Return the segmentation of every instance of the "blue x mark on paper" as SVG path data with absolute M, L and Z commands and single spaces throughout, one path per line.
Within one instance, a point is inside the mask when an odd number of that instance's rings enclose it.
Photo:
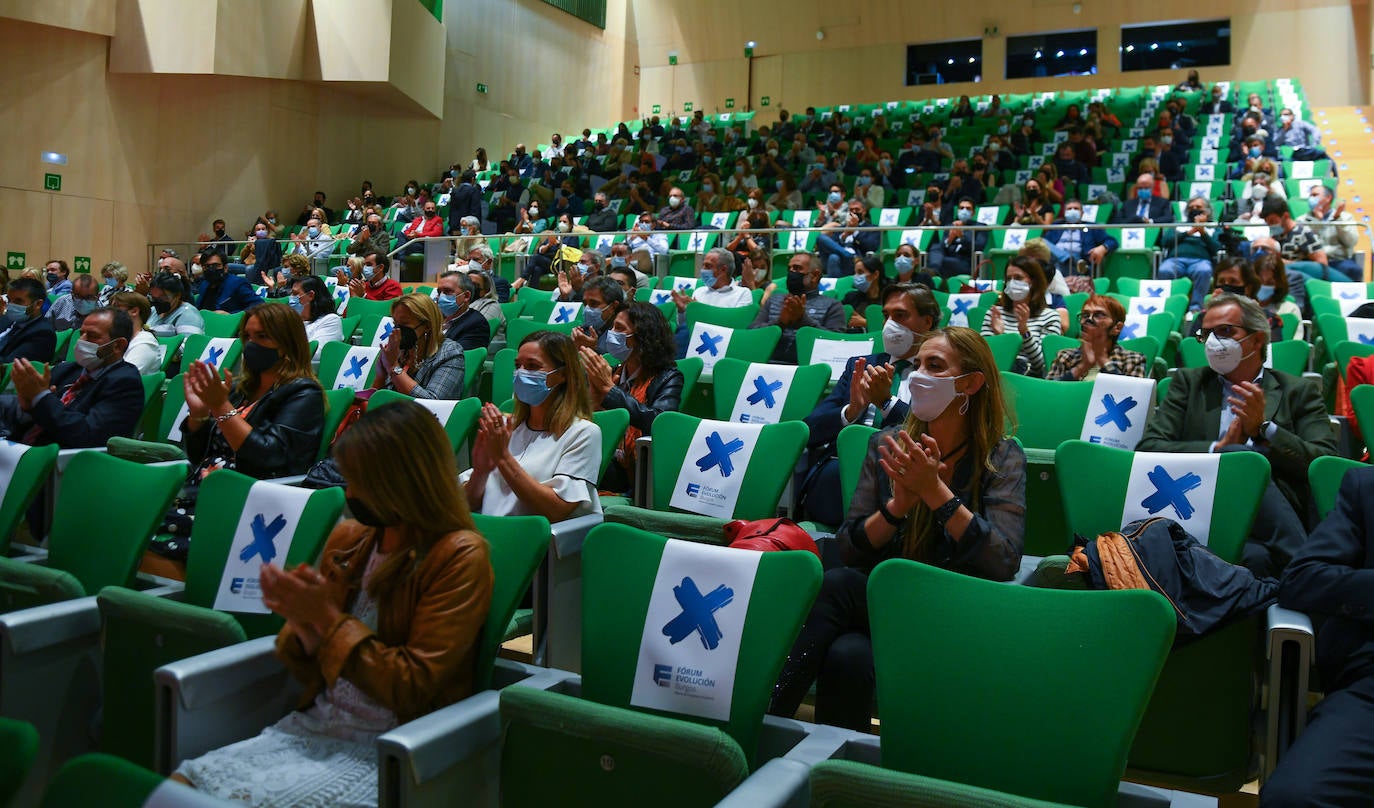
M 1342 291 L 1340 294 L 1341 299 L 1350 300 L 1359 299 L 1361 296 L 1359 292 L 1355 291 Z
M 1148 480 L 1154 485 L 1156 490 L 1140 502 L 1150 515 L 1172 506 L 1179 519 L 1184 520 L 1190 519 L 1196 509 L 1185 495 L 1202 484 L 1202 480 L 1196 473 L 1190 472 L 1182 475 L 1177 479 L 1172 478 L 1163 466 L 1157 465 L 1153 470 L 1147 473 Z
M 335 291 L 336 302 L 342 303 L 343 301 L 349 297 L 349 290 L 345 287 L 338 287 Z
M 1150 315 L 1157 312 L 1157 307 L 1138 304 L 1136 308 L 1137 313 L 1144 315 Z
M 755 391 L 746 399 L 749 404 L 758 404 L 761 400 L 769 410 L 775 406 L 775 393 L 782 389 L 784 383 L 780 380 L 769 383 L 762 374 L 754 380 Z
M 1157 298 L 1164 296 L 1164 288 L 1155 286 L 1156 287 L 1147 287 L 1146 292 L 1147 296 Z
M 1358 334 L 1356 339 L 1362 344 L 1369 345 L 1374 343 L 1374 335 Z
M 674 596 L 683 611 L 663 626 L 662 632 L 669 638 L 670 644 L 676 644 L 694 633 L 698 634 L 704 648 L 711 650 L 717 648 L 723 636 L 713 614 L 733 600 L 733 590 L 721 584 L 704 596 L 691 577 L 683 577 L 681 585 L 674 587 Z
M 205 361 L 208 365 L 217 367 L 225 354 L 226 348 L 222 347 L 212 347 L 208 349 Z
M 719 354 L 719 346 L 723 341 L 724 335 L 712 335 L 703 331 L 701 334 L 701 343 L 696 349 L 696 354 L 703 354 L 709 352 L 713 357 Z
M 253 519 L 251 523 L 253 539 L 241 552 L 239 557 L 242 562 L 247 562 L 255 555 L 260 556 L 263 563 L 270 563 L 275 557 L 277 553 L 274 541 L 276 537 L 288 523 L 283 514 L 278 514 L 270 524 L 266 522 L 264 514 L 258 514 Z
M 342 375 L 345 377 L 361 378 L 363 370 L 367 363 L 367 358 L 360 356 L 353 356 L 348 358 L 349 366 Z
M 1115 424 L 1119 430 L 1124 432 L 1131 427 L 1131 422 L 1126 413 L 1137 406 L 1137 402 L 1130 395 L 1118 403 L 1112 394 L 1105 394 L 1102 400 L 1104 412 L 1095 418 L 1095 425 L 1104 426 L 1109 423 Z
M 572 313 L 575 310 L 571 307 L 559 307 L 555 320 L 556 323 L 566 323 L 571 322 Z
M 390 322 L 387 322 L 383 324 L 378 340 L 380 342 L 384 342 L 388 340 L 394 329 L 394 323 Z
M 706 436 L 707 453 L 695 462 L 702 473 L 718 466 L 722 477 L 728 477 L 733 473 L 734 468 L 731 456 L 745 446 L 743 440 L 737 437 L 726 444 L 718 432 L 713 432 Z
M 1120 340 L 1138 338 L 1138 323 L 1130 323 L 1123 326 L 1123 328 L 1118 338 Z
M 963 314 L 968 314 L 973 305 L 973 301 L 966 299 L 952 301 L 953 305 L 952 310 L 952 314 L 956 315 Z

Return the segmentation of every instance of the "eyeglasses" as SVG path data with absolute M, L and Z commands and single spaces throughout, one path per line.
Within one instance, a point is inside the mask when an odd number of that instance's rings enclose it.
M 1233 339 L 1240 340 L 1253 333 L 1241 326 L 1234 324 L 1223 324 L 1212 328 L 1202 328 L 1197 332 L 1196 337 L 1199 342 L 1206 342 L 1210 336 L 1214 334 L 1221 339 Z
M 1111 315 L 1107 312 L 1103 311 L 1082 311 L 1078 317 L 1078 321 L 1084 324 L 1097 322 L 1111 319 Z

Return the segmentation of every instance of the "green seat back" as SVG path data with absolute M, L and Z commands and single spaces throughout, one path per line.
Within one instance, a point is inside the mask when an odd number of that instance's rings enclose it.
M 1021 348 L 1023 341 L 1018 333 L 1005 333 L 989 336 L 985 338 L 994 358 L 995 366 L 1002 371 L 1010 371 Z M 981 327 L 981 323 L 977 327 Z
M 64 329 L 56 332 L 55 348 L 52 358 L 52 362 L 56 363 L 65 359 L 69 345 L 73 341 L 73 336 L 77 331 L 74 329 Z
M 146 769 L 114 756 L 102 754 L 88 754 L 70 760 L 58 771 L 44 792 L 41 808 L 67 808 L 80 805 L 99 805 L 108 808 L 141 808 L 155 790 L 165 782 L 163 778 Z
M 38 493 L 47 482 L 56 462 L 59 450 L 57 444 L 29 447 L 16 444 L 8 444 L 0 448 L 6 454 L 14 453 L 19 456 L 7 478 L 0 480 L 4 487 L 0 499 L 0 557 L 8 553 L 13 535 Z
M 689 401 L 704 368 L 704 361 L 699 357 L 689 357 L 675 360 L 679 371 L 683 373 L 684 379 L 681 401 L 685 403 Z
M 329 389 L 337 388 L 342 382 L 339 375 L 349 351 L 355 346 L 345 342 L 328 342 L 320 350 L 317 376 L 322 387 Z M 380 352 L 365 366 L 362 371 L 365 387 L 370 387 L 374 380 Z
M 62 489 L 54 510 L 54 518 L 49 540 L 48 566 L 72 574 L 89 595 L 106 586 L 127 586 L 131 584 L 148 541 L 163 518 L 183 483 L 188 470 L 185 464 L 143 465 L 113 457 L 101 452 L 81 452 L 72 458 L 64 473 Z
M 721 729 L 666 717 L 635 712 L 559 693 L 513 686 L 501 691 L 499 708 L 502 727 L 501 796 L 503 805 L 635 805 L 652 795 L 653 804 L 667 808 L 714 805 L 736 788 L 749 774 L 748 762 L 739 745 Z
M 458 449 L 474 432 L 482 403 L 477 397 L 469 397 L 456 402 L 446 421 L 442 424 L 448 437 L 452 450 L 456 453 Z M 400 401 L 415 401 L 425 407 L 426 402 L 393 390 L 383 389 L 375 392 L 369 400 L 369 409 Z
M 498 351 L 493 360 L 491 387 L 491 401 L 497 403 L 512 400 L 514 364 L 518 352 L 516 347 L 508 347 Z
M 1374 355 L 1374 345 L 1369 345 L 1351 340 L 1343 340 L 1335 343 L 1332 350 L 1339 374 L 1343 380 L 1351 360 L 1357 357 L 1364 357 Z
M 760 328 L 737 330 L 732 336 L 724 357 L 743 360 L 747 362 L 766 362 L 770 359 L 782 333 L 781 328 L 777 326 L 766 326 Z M 694 356 L 692 346 L 688 347 L 688 357 Z
M 1090 381 L 1065 382 L 1040 379 L 1007 372 L 1001 374 L 1004 401 L 1009 412 L 1015 415 L 1015 430 L 1013 436 L 1027 449 L 1055 449 L 1064 441 L 1078 439 L 1089 407 L 1094 383 Z
M 1249 725 L 1257 631 L 1253 618 L 1237 622 L 1195 642 L 1179 647 L 1170 655 L 1129 755 L 1134 780 L 1142 778 L 1179 788 L 1220 793 L 1235 790 L 1249 779 L 1249 733 L 1235 729 Z M 1133 454 L 1129 452 L 1071 440 L 1056 451 L 1056 467 L 1069 531 L 1091 537 L 1120 527 Z M 1261 495 L 1269 479 L 1268 461 L 1255 452 L 1226 452 L 1219 457 L 1216 503 L 1209 529 L 1208 547 L 1218 556 L 1234 563 L 1238 561 Z
M 758 314 L 759 307 L 755 305 L 736 307 L 718 307 L 694 301 L 687 304 L 685 315 L 689 332 L 693 324 L 698 321 L 727 327 L 742 331 L 748 328 Z
M 158 372 L 142 376 L 144 399 L 143 412 L 137 428 L 139 435 L 155 435 L 159 426 L 161 418 L 163 401 L 162 391 L 166 381 L 165 373 Z
M 222 314 L 216 311 L 204 310 L 200 312 L 204 322 L 204 336 L 209 337 L 233 337 L 238 335 L 238 330 L 245 314 L 241 312 L 234 314 Z
M 1152 591 L 1061 591 L 1000 584 L 896 558 L 880 564 L 870 576 L 867 589 L 879 707 L 882 713 L 882 763 L 883 767 L 1040 799 L 1087 806 L 1114 806 L 1130 743 L 1174 636 L 1175 616 L 1169 601 Z M 1064 681 L 1074 681 L 1074 720 L 1065 720 L 1062 702 Z M 1073 776 L 1063 777 L 1062 761 L 1073 760 Z M 994 748 L 1002 751 L 993 757 L 978 752 Z M 1072 627 L 1047 633 L 1046 626 Z
M 341 323 L 342 341 L 346 342 L 350 342 L 358 330 L 363 318 L 360 316 L 350 316 L 341 318 Z
M 600 429 L 601 435 L 601 460 L 598 479 L 604 477 L 617 449 L 621 442 L 629 425 L 629 412 L 621 407 L 613 409 L 594 411 L 592 419 Z
M 634 684 L 640 643 L 659 563 L 669 539 L 620 524 L 603 524 L 590 531 L 583 549 L 583 698 L 602 704 L 629 709 Z M 761 554 L 744 624 L 729 719 L 720 723 L 693 717 L 684 719 L 721 728 L 738 743 L 748 759 L 753 760 L 764 713 L 783 662 L 819 589 L 822 568 L 815 554 L 805 552 L 772 552 Z M 747 552 L 715 547 L 718 553 Z
M 870 441 L 873 435 L 878 433 L 878 429 L 860 424 L 852 424 L 842 428 L 837 438 L 837 452 L 840 464 L 841 493 L 843 512 L 847 514 L 853 494 L 857 487 Z
M 1116 291 L 1127 298 L 1140 296 L 1140 289 L 1143 281 L 1150 279 L 1128 277 L 1117 278 L 1116 285 Z M 1192 282 L 1190 278 L 1178 278 L 1172 280 L 1170 287 L 1171 297 L 1181 295 L 1186 298 L 1191 294 Z
M 321 438 L 321 443 L 316 457 L 316 461 L 322 460 L 328 455 L 334 436 L 348 411 L 355 397 L 355 392 L 350 389 L 323 390 L 325 408 L 323 415 Z
M 778 421 L 799 421 L 809 414 L 820 399 L 829 380 L 829 367 L 824 365 L 802 365 L 797 367 L 785 400 L 781 401 L 781 410 Z M 724 421 L 730 420 L 735 402 L 741 388 L 758 373 L 767 371 L 767 365 L 726 358 L 716 362 L 713 379 L 714 411 L 716 419 Z
M 1362 425 L 1361 431 L 1365 438 L 1367 443 L 1374 442 L 1374 385 L 1366 384 L 1360 384 L 1351 389 L 1349 395 L 1356 422 Z
M 1318 516 L 1325 519 L 1335 507 L 1340 486 L 1347 471 L 1357 468 L 1366 468 L 1367 465 L 1356 460 L 1333 456 L 1325 456 L 1314 459 L 1309 468 L 1309 479 Z M 1369 388 L 1374 393 L 1374 387 L 1362 385 Z
M 185 335 L 179 335 L 161 336 L 156 337 L 164 352 L 164 357 L 160 369 L 165 373 L 170 369 L 185 339 Z
M 177 422 L 182 408 L 185 403 L 184 384 L 184 374 L 180 374 L 167 380 L 165 387 L 166 391 L 163 401 L 156 434 L 148 439 L 177 444 L 181 441 L 171 441 L 168 437 Z
M 573 330 L 581 325 L 581 321 L 570 323 L 550 324 L 540 320 L 516 319 L 507 322 L 507 344 L 516 349 L 528 335 L 540 331 L 554 331 L 571 336 Z
M 186 587 L 180 600 L 155 597 L 116 585 L 102 589 L 96 599 L 102 615 L 103 699 L 104 707 L 101 749 L 145 766 L 153 766 L 154 705 L 153 672 L 160 666 L 253 638 L 277 633 L 284 622 L 276 614 L 230 613 L 213 609 L 223 572 L 231 553 L 240 550 L 232 544 L 250 492 L 256 480 L 228 469 L 209 474 L 201 484 L 187 563 Z M 299 518 L 289 552 L 271 562 L 283 568 L 314 563 L 343 510 L 344 498 L 341 488 L 328 488 L 310 492 Z
M 810 779 L 810 807 L 815 808 L 909 808 L 913 806 L 927 806 L 943 808 L 1068 808 L 1061 804 L 1021 797 L 967 785 L 882 768 L 850 760 L 833 759 L 819 762 L 812 769 Z
M 515 298 L 524 304 L 527 310 L 530 303 L 540 301 L 545 301 L 552 300 L 555 294 L 553 290 L 543 290 L 527 285 L 522 287 L 515 294 Z
M 476 384 L 488 354 L 488 347 L 479 347 L 464 351 L 464 379 L 462 388 L 459 393 L 460 397 L 476 394 Z
M 881 350 L 881 336 L 871 331 L 855 334 L 831 331 L 810 326 L 803 326 L 796 331 L 796 345 L 799 365 L 808 365 L 816 361 L 813 357 L 817 341 L 832 342 L 845 342 L 856 343 L 851 348 L 854 356 L 867 355 Z
M 806 442 L 809 431 L 805 423 L 800 420 L 764 425 L 748 465 L 733 519 L 767 519 L 775 513 L 778 501 Z M 678 473 L 685 463 L 696 461 L 686 455 L 700 419 L 677 411 L 659 414 L 654 423 L 652 460 L 654 480 L 652 506 L 655 510 L 668 511 Z
M 365 320 L 371 317 L 383 317 L 390 316 L 393 300 L 369 300 L 365 298 L 349 297 L 345 311 L 350 318 L 359 317 Z
M 477 529 L 487 540 L 494 579 L 488 616 L 483 626 L 476 666 L 475 691 L 490 689 L 493 667 L 507 628 L 548 549 L 551 536 L 549 521 L 541 516 L 489 516 L 473 513 L 473 519 Z

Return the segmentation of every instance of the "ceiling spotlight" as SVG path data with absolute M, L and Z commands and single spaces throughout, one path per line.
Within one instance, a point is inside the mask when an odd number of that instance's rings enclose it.
M 756 46 L 756 41 L 752 40 L 751 40 L 746 43 L 746 47 L 751 48 L 755 48 Z
M 1065 54 L 1064 50 L 1059 50 L 1056 54 L 1056 58 L 1062 58 Z
M 970 63 L 968 64 L 973 64 L 977 61 L 975 57 L 970 57 L 968 61 Z
M 1125 49 L 1126 53 L 1130 53 L 1134 51 L 1134 45 L 1127 45 Z
M 1087 49 L 1080 49 L 1078 56 L 1086 56 L 1088 53 Z
M 1153 43 L 1149 46 L 1151 50 L 1157 50 L 1159 46 L 1158 47 L 1158 43 Z
M 1040 51 L 1036 51 L 1034 55 L 1035 60 L 1036 59 L 1040 59 L 1042 58 L 1042 54 Z

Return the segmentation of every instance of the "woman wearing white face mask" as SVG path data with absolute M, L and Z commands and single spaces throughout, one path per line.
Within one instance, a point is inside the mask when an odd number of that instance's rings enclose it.
M 742 195 L 759 188 L 758 180 L 750 163 L 747 158 L 739 158 L 734 165 L 734 171 L 726 182 L 726 193 L 733 195 Z
M 513 391 L 515 399 L 514 415 L 506 416 L 493 403 L 484 405 L 472 454 L 472 468 L 459 476 L 473 511 L 491 515 L 542 515 L 552 522 L 601 511 L 597 482 L 601 456 L 601 431 L 592 420 L 587 378 L 571 337 L 555 332 L 541 330 L 526 337 L 520 345 L 516 359 Z
M 637 300 L 619 312 L 606 336 L 607 353 L 620 361 L 615 369 L 595 350 L 584 346 L 579 351 L 586 373 L 595 410 L 626 409 L 630 416 L 630 423 L 614 456 L 615 462 L 608 467 L 602 489 L 622 493 L 630 491 L 634 477 L 635 443 L 639 437 L 652 434 L 653 421 L 660 413 L 680 409 L 682 392 L 685 380 L 675 361 L 675 343 L 667 321 L 662 312 L 651 303 Z
M 1018 256 L 1009 263 L 1005 276 L 1005 287 L 996 305 L 989 309 L 982 325 L 982 335 L 988 336 L 1006 333 L 1019 333 L 1023 341 L 1013 371 L 1043 379 L 1046 368 L 1041 342 L 1044 334 L 1062 334 L 1062 322 L 1057 311 L 1046 303 L 1045 296 L 1047 281 L 1042 265 L 1033 258 Z
M 912 412 L 902 427 L 890 428 L 872 437 L 847 517 L 837 533 L 848 566 L 827 570 L 819 593 L 778 680 L 769 712 L 791 717 L 817 677 L 816 722 L 858 730 L 869 728 L 874 693 L 872 651 L 865 597 L 868 572 L 881 561 L 897 556 L 992 580 L 1010 580 L 1021 564 L 1025 515 L 1025 457 L 1019 446 L 1006 436 L 1000 381 L 987 341 L 969 329 L 954 327 L 934 331 L 921 343 L 910 378 Z

